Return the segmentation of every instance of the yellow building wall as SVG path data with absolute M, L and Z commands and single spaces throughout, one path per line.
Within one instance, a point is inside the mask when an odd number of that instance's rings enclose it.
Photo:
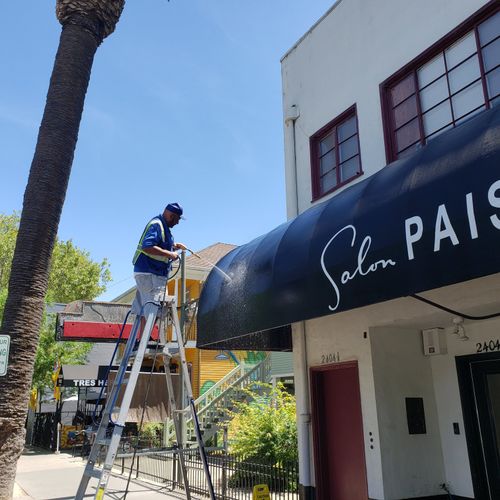
M 227 360 L 219 360 L 215 359 L 220 352 L 221 351 L 203 350 L 199 350 L 200 356 L 200 382 L 199 380 L 200 393 L 204 392 L 212 385 L 213 385 L 223 377 L 236 366 L 235 362 L 230 358 Z

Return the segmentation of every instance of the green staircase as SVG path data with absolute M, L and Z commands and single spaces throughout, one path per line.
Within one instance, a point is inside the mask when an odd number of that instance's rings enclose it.
M 203 438 L 205 443 L 218 432 L 229 418 L 228 411 L 238 411 L 234 403 L 245 401 L 248 397 L 245 390 L 259 383 L 266 383 L 270 382 L 271 362 L 271 356 L 267 354 L 264 359 L 257 364 L 242 363 L 233 369 L 194 402 Z M 190 407 L 178 411 L 183 421 L 184 440 L 187 445 L 196 445 L 196 439 Z M 172 445 L 175 441 L 175 430 L 172 419 L 168 420 L 165 432 L 165 446 Z

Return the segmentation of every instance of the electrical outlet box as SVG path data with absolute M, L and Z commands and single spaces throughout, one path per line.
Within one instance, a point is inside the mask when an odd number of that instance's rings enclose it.
M 434 355 L 447 354 L 447 348 L 445 332 L 443 328 L 432 328 L 423 330 L 422 331 L 423 349 L 424 355 L 429 356 Z

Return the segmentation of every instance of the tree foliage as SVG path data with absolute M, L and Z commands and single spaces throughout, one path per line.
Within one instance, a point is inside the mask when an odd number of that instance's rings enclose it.
M 53 253 L 46 300 L 46 304 L 61 303 L 68 303 L 75 300 L 91 300 L 105 291 L 106 285 L 111 279 L 108 262 L 104 259 L 101 263 L 92 261 L 89 253 L 76 247 L 71 241 L 62 241 L 58 240 L 55 245 Z M 43 318 L 39 342 L 36 355 L 33 379 L 32 385 L 38 389 L 52 386 L 51 375 L 56 360 L 63 364 L 79 364 L 83 363 L 92 344 L 73 342 L 55 342 L 55 315 L 46 313 Z M 12 259 L 19 225 L 19 216 L 15 213 L 11 215 L 0 214 L 0 320 L 1 320 L 6 299 Z
M 298 458 L 295 396 L 288 394 L 283 385 L 279 384 L 274 388 L 267 384 L 255 384 L 253 388 L 245 391 L 247 395 L 246 402 L 235 403 L 237 411 L 233 412 L 229 427 L 229 442 L 230 452 L 242 456 L 248 461 L 284 466 L 284 467 L 297 465 Z
M 139 441 L 147 447 L 152 448 L 161 446 L 162 438 L 164 427 L 164 423 L 149 422 L 145 422 L 142 427 L 139 434 Z

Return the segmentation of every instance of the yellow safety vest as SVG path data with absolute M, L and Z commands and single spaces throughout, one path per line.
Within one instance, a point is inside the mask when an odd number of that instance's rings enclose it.
M 139 257 L 140 253 L 145 254 L 149 258 L 160 261 L 164 262 L 169 260 L 167 257 L 152 255 L 145 252 L 142 248 L 143 241 L 146 234 L 150 227 L 154 224 L 159 224 L 161 231 L 162 243 L 165 243 L 165 233 L 163 225 L 159 218 L 153 218 L 146 226 L 142 234 L 132 261 L 134 265 Z

